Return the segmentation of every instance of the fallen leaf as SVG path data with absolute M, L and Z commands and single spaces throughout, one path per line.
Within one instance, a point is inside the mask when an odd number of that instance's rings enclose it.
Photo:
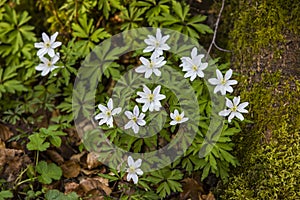
M 0 138 L 5 142 L 10 138 L 14 135 L 13 134 L 9 129 L 9 128 L 2 124 L 0 124 Z
M 97 167 L 101 165 L 102 163 L 98 160 L 98 156 L 97 153 L 93 152 L 90 152 L 87 156 L 87 162 L 86 160 L 88 168 L 88 169 L 92 169 Z
M 63 176 L 67 178 L 74 178 L 78 176 L 80 172 L 81 167 L 80 166 L 77 162 L 73 160 L 68 160 L 70 161 L 67 161 L 59 167 L 61 167 L 63 171 Z
M 215 198 L 212 192 L 211 193 L 210 191 L 208 195 L 203 195 L 201 196 L 203 197 L 198 200 L 215 200 Z
M 21 170 L 27 168 L 25 167 L 31 163 L 31 162 L 30 158 L 21 150 L 9 149 L 0 149 L 0 179 L 2 178 L 6 179 L 7 182 L 11 182 L 16 180 L 16 179 L 19 175 Z
M 184 192 L 180 193 L 180 199 L 186 200 L 184 199 L 198 200 L 201 195 L 205 194 L 205 192 L 202 184 L 197 182 L 195 179 L 191 178 L 187 178 L 183 180 L 183 191 Z
M 97 177 L 93 178 L 86 178 L 80 181 L 80 186 L 86 194 L 94 190 L 100 190 L 104 191 L 107 196 L 109 196 L 110 195 L 112 191 L 110 187 L 108 187 L 108 180 L 101 177 Z
M 62 165 L 60 164 L 64 163 L 64 159 L 57 151 L 51 150 L 47 150 L 46 153 L 50 158 L 50 159 L 59 165 Z
M 5 149 L 6 146 L 4 141 L 2 141 L 1 137 L 0 140 L 0 149 Z
M 79 186 L 79 184 L 74 182 L 69 182 L 64 184 L 64 188 L 65 192 L 63 193 L 67 194 L 77 190 Z

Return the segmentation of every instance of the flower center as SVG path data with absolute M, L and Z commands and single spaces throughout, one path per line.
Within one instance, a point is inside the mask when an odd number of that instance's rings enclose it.
M 178 122 L 182 120 L 182 117 L 179 115 L 178 114 L 175 118 L 176 121 Z
M 237 106 L 233 106 L 230 110 L 233 112 L 236 112 L 237 110 Z
M 51 46 L 49 42 L 46 42 L 45 45 L 46 48 L 49 48 Z
M 227 81 L 223 78 L 222 77 L 221 84 L 224 85 L 225 85 Z
M 51 67 L 52 65 L 51 61 L 50 63 L 49 61 L 47 64 L 48 67 Z
M 153 94 L 149 94 L 148 97 L 148 98 L 151 103 L 154 99 L 154 95 Z
M 107 116 L 111 116 L 111 111 L 109 110 L 105 112 L 107 113 L 106 114 Z
M 135 167 L 134 166 L 130 166 L 129 169 L 129 173 L 135 173 Z
M 151 61 L 149 67 L 152 68 L 154 67 L 154 63 L 152 62 Z
M 155 42 L 155 47 L 159 47 L 160 46 L 160 42 L 158 41 Z
M 193 65 L 192 68 L 193 71 L 197 71 L 198 69 L 199 68 L 195 65 Z
M 131 119 L 135 122 L 137 122 L 137 117 L 135 116 Z

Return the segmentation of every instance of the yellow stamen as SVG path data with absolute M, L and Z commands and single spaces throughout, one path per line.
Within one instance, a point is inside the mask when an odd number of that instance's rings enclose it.
M 175 118 L 175 120 L 179 122 L 180 121 L 182 120 L 182 117 L 179 115 L 178 114 Z

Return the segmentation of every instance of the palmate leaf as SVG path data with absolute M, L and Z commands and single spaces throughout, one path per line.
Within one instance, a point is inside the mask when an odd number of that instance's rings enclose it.
M 39 178 L 38 179 L 41 183 L 48 184 L 52 183 L 52 179 L 55 180 L 59 180 L 62 175 L 62 171 L 60 167 L 53 163 L 48 164 L 48 163 L 44 161 L 40 161 L 36 167 L 37 172 L 41 175 L 37 177 Z
M 28 143 L 27 144 L 27 149 L 30 150 L 44 151 L 48 149 L 47 148 L 51 145 L 50 144 L 49 142 L 45 142 L 45 139 L 47 138 L 43 138 L 37 133 L 34 134 L 29 136 L 29 138 L 30 142 Z
M 123 8 L 120 16 L 124 21 L 122 25 L 121 26 L 121 30 L 128 30 L 140 27 L 141 26 L 141 22 L 145 19 L 141 16 L 145 13 L 146 9 L 139 9 L 131 5 L 130 5 L 128 9 Z
M 81 40 L 75 43 L 75 48 L 79 50 L 80 54 L 84 56 L 88 54 L 95 46 L 96 43 L 100 42 L 100 40 L 110 37 L 110 34 L 108 33 L 102 28 L 95 30 L 95 27 L 93 23 L 95 21 L 92 19 L 88 20 L 86 14 L 84 14 L 78 19 L 79 23 L 80 24 L 74 23 L 72 25 L 73 33 L 72 33 L 75 37 L 84 39 L 86 40 Z
M 162 12 L 160 16 L 154 17 L 154 19 L 158 21 L 162 26 L 167 27 L 185 34 L 196 39 L 199 39 L 199 34 L 213 33 L 212 29 L 208 26 L 204 24 L 200 23 L 203 22 L 206 18 L 206 16 L 199 15 L 192 17 L 191 16 L 190 11 L 189 13 L 190 7 L 187 5 L 173 0 L 172 3 L 172 11 L 175 13 Z
M 123 7 L 120 0 L 98 0 L 98 9 L 103 11 L 103 13 L 106 19 L 110 18 L 109 17 L 109 14 L 110 12 L 113 8 L 121 10 Z

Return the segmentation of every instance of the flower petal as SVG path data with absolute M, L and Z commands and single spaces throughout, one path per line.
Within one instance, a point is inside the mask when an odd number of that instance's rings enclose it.
M 231 77 L 233 72 L 232 69 L 229 69 L 225 74 L 225 80 L 229 80 Z
M 128 156 L 127 162 L 129 167 L 134 166 L 135 163 L 132 157 L 130 156 Z
M 45 33 L 43 31 L 42 36 L 44 43 L 49 42 L 50 41 L 49 36 Z

